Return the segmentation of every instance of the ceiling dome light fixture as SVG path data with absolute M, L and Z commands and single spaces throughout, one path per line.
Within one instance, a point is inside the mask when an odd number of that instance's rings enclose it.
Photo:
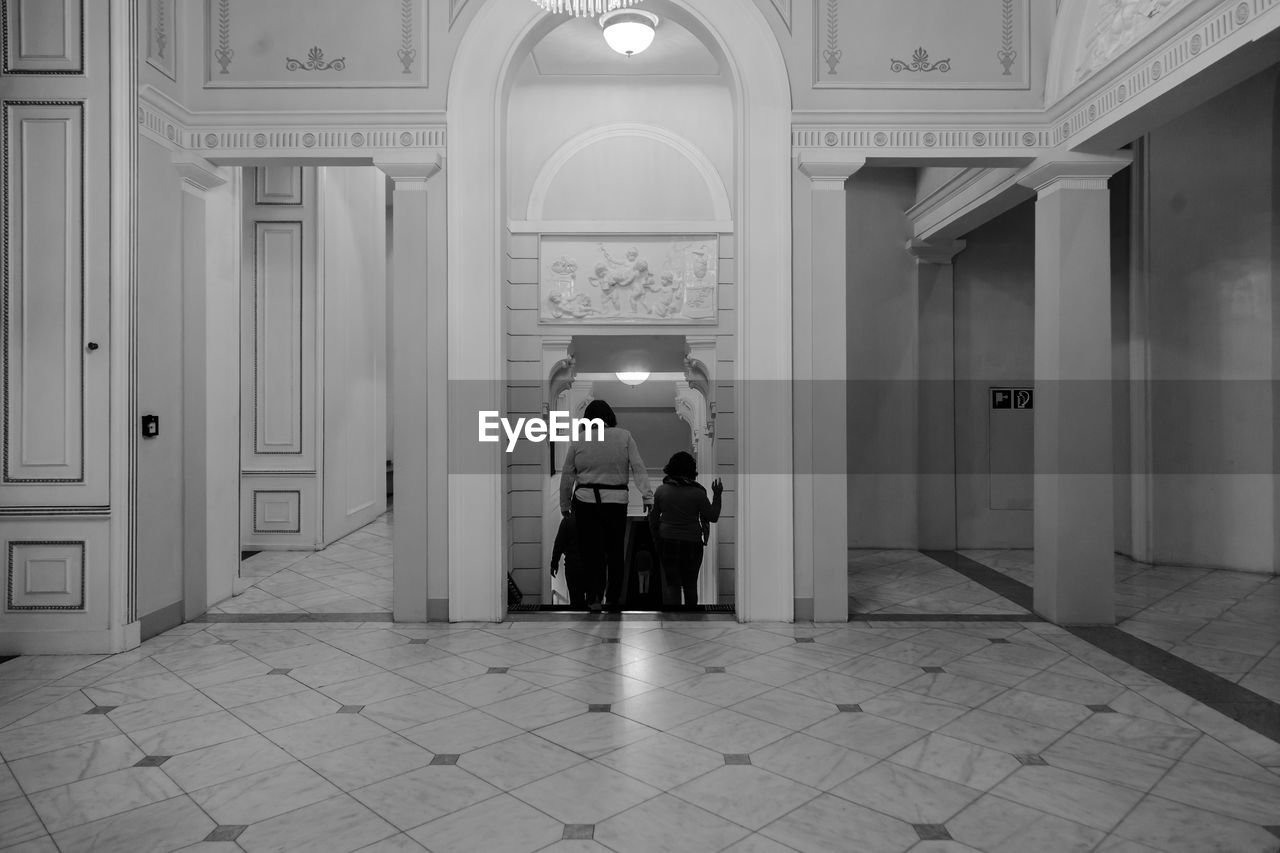
M 636 9 L 619 9 L 600 15 L 599 23 L 604 30 L 605 40 L 614 51 L 629 57 L 648 48 L 653 41 L 659 18 L 650 12 Z
M 640 0 L 532 0 L 537 5 L 547 12 L 569 14 L 577 17 L 596 16 L 612 11 L 635 5 Z
M 634 370 L 630 371 L 618 371 L 615 374 L 619 381 L 630 386 L 637 386 L 641 384 L 649 378 L 650 372 L 646 370 Z

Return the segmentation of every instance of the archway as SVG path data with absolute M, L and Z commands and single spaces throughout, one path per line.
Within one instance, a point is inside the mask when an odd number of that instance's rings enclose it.
M 735 110 L 734 218 L 739 245 L 736 405 L 740 431 L 736 470 L 738 523 L 736 590 L 739 619 L 789 621 L 793 615 L 791 451 L 791 361 L 790 90 L 782 53 L 761 11 L 750 0 L 708 0 L 682 12 L 708 33 L 730 76 Z M 476 410 L 500 410 L 504 362 L 500 299 L 505 104 L 517 63 L 556 22 L 527 0 L 490 0 L 478 10 L 460 41 L 449 86 L 447 182 L 449 328 L 467 331 L 448 338 L 448 374 L 450 382 L 449 567 L 450 620 L 499 621 L 504 615 L 507 538 L 493 535 L 493 525 L 505 515 L 500 448 L 475 441 Z

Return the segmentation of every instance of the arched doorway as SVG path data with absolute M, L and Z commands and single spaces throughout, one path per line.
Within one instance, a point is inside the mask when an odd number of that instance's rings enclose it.
M 739 248 L 735 402 L 740 430 L 734 478 L 739 516 L 735 581 L 739 619 L 790 621 L 793 611 L 790 393 L 778 393 L 791 380 L 790 89 L 780 48 L 760 10 L 748 0 L 707 0 L 691 10 L 668 3 L 668 9 L 702 33 L 728 71 L 734 106 L 734 224 Z M 489 0 L 478 10 L 459 43 L 449 87 L 447 166 L 448 232 L 449 378 L 450 382 L 449 565 L 450 620 L 499 621 L 504 615 L 509 538 L 493 534 L 506 512 L 500 448 L 475 441 L 476 411 L 502 409 L 502 383 L 506 368 L 501 311 L 506 102 L 517 66 L 557 21 L 526 0 Z

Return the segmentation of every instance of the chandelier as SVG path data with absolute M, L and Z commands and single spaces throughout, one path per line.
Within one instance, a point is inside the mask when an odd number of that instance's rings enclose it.
M 633 6 L 640 0 L 532 0 L 535 4 L 547 12 L 568 14 L 578 17 L 590 16 L 595 17 L 607 12 Z

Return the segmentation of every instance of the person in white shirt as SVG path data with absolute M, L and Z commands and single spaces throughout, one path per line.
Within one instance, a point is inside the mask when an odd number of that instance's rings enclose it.
M 642 496 L 646 515 L 652 503 L 653 494 L 644 464 L 634 438 L 629 431 L 617 426 L 617 418 L 611 407 L 604 400 L 593 400 L 585 407 L 584 418 L 604 421 L 603 440 L 571 442 L 567 450 L 560 483 L 560 506 L 563 515 L 575 514 L 584 570 L 588 608 L 599 612 L 602 604 L 617 605 L 621 598 L 624 560 L 623 549 L 628 501 L 628 480 L 633 479 Z

